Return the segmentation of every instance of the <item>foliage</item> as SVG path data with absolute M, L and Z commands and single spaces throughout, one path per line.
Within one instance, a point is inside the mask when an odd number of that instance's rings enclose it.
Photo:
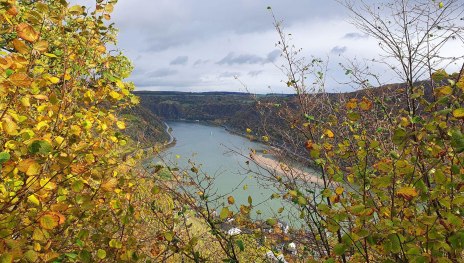
M 1 165 L 0 198 L 0 246 L 1 262 L 23 261 L 88 262 L 103 260 L 112 262 L 137 258 L 138 243 L 134 236 L 128 235 L 139 216 L 133 208 L 135 183 L 130 167 L 135 163 L 132 157 L 122 161 L 123 147 L 128 141 L 121 132 L 125 127 L 124 119 L 118 117 L 117 110 L 137 103 L 137 98 L 130 93 L 134 85 L 123 81 L 130 74 L 132 67 L 128 60 L 116 50 L 110 50 L 116 39 L 116 29 L 108 21 L 116 1 L 98 0 L 94 8 L 71 6 L 65 1 L 29 1 L 1 0 L 0 5 L 1 40 L 0 67 L 0 160 Z
M 302 143 L 324 182 L 319 186 L 315 186 L 301 178 L 294 178 L 290 172 L 285 178 L 277 174 L 270 178 L 284 190 L 284 198 L 301 210 L 300 218 L 305 223 L 306 234 L 297 237 L 299 243 L 307 248 L 300 256 L 318 261 L 335 262 L 461 262 L 464 256 L 463 236 L 464 164 L 463 110 L 464 100 L 464 65 L 460 72 L 450 75 L 444 70 L 435 70 L 429 63 L 430 81 L 418 82 L 410 78 L 409 69 L 423 66 L 424 60 L 411 60 L 404 70 L 404 85 L 383 89 L 391 93 L 380 93 L 367 82 L 366 74 L 354 67 L 346 71 L 361 88 L 367 88 L 360 92 L 335 99 L 323 91 L 324 81 L 315 60 L 306 64 L 289 43 L 280 22 L 275 21 L 280 38 L 278 45 L 287 64 L 284 68 L 289 78 L 288 84 L 299 94 L 300 103 L 297 109 L 286 108 L 288 126 L 306 140 Z M 318 97 L 307 93 L 309 88 L 304 83 L 311 77 L 322 91 Z M 415 5 L 416 10 L 428 11 L 428 5 L 419 5 L 417 1 L 397 1 L 403 4 Z M 419 19 L 407 24 L 422 30 L 427 30 L 427 23 Z M 391 12 L 396 19 L 415 17 L 406 9 L 405 13 Z M 459 2 L 450 0 L 446 6 L 451 13 L 464 11 L 452 9 L 454 4 L 462 8 Z M 407 31 L 396 31 L 391 27 L 395 39 L 406 37 Z M 408 43 L 419 52 L 427 52 L 420 44 Z M 375 35 L 383 29 L 363 29 Z M 445 5 L 441 2 L 433 7 L 441 10 Z M 388 45 L 388 37 L 378 39 Z M 422 53 L 417 56 L 426 57 L 430 54 Z M 367 8 L 382 18 L 375 10 Z

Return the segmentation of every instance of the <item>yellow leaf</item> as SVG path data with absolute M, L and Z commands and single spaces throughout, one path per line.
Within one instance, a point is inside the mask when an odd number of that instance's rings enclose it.
M 64 140 L 64 138 L 60 136 L 59 136 L 55 138 L 55 142 L 57 142 L 57 144 L 62 144 Z
M 52 191 L 53 190 L 57 188 L 55 187 L 57 187 L 55 183 L 50 180 L 50 178 L 42 178 L 44 179 L 40 179 L 40 186 L 44 189 L 48 191 Z
M 115 187 L 116 189 L 117 183 L 118 185 L 118 180 L 115 178 L 113 177 L 111 178 L 101 185 L 101 188 L 106 191 L 112 191 Z
M 341 195 L 344 191 L 344 188 L 342 187 L 337 187 L 335 192 L 336 192 L 337 195 Z
M 44 40 L 41 40 L 34 44 L 34 49 L 40 52 L 46 52 L 48 50 L 48 46 L 49 46 L 48 42 Z
M 21 98 L 21 104 L 25 107 L 29 107 L 30 105 L 30 101 L 28 97 L 25 97 Z
M 37 206 L 40 206 L 40 202 L 38 198 L 33 194 L 28 197 L 28 201 Z
M 48 100 L 48 97 L 47 96 L 42 94 L 37 94 L 39 95 L 33 95 L 34 98 L 38 100 Z
M 106 47 L 102 45 L 101 45 L 97 47 L 96 50 L 102 53 L 104 53 L 106 51 Z
M 68 9 L 69 13 L 73 14 L 74 15 L 79 15 L 83 13 L 84 12 L 84 8 L 82 6 L 78 5 L 75 5 L 73 6 Z
M 31 80 L 26 73 L 15 73 L 11 75 L 8 80 L 15 86 L 26 87 L 31 85 Z
M 18 164 L 18 170 L 24 173 L 26 173 L 26 175 L 31 176 L 38 175 L 40 172 L 41 166 L 35 160 L 31 159 L 27 159 L 22 161 Z
M 5 118 L 2 122 L 2 127 L 5 132 L 9 135 L 16 136 L 14 135 L 18 135 L 18 128 L 17 124 L 10 119 L 9 118 Z
M 39 36 L 39 35 L 34 29 L 34 28 L 26 23 L 19 23 L 21 24 L 17 25 L 16 30 L 18 34 L 18 36 L 27 41 L 31 42 L 35 42 L 38 40 Z
M 453 92 L 453 90 L 451 86 L 442 86 L 444 87 L 437 88 L 435 91 L 436 94 L 440 97 L 452 94 Z
M 115 99 L 119 99 L 120 98 L 120 94 L 118 92 L 112 91 L 109 93 L 110 96 Z
M 48 79 L 52 84 L 56 84 L 60 82 L 60 79 L 56 77 L 49 77 Z
M 403 187 L 399 189 L 398 188 L 397 194 L 398 196 L 403 198 L 407 200 L 411 200 L 418 195 L 418 194 L 414 187 Z
M 114 8 L 115 7 L 111 4 L 107 4 L 104 9 L 105 11 L 105 12 L 109 13 L 113 12 Z
M 464 118 L 464 108 L 457 108 L 459 109 L 455 109 L 453 112 L 453 115 L 455 118 L 462 119 Z
M 325 131 L 324 134 L 325 135 L 330 138 L 333 138 L 334 137 L 334 133 L 330 130 L 329 129 Z
M 249 133 L 253 132 L 252 131 L 250 128 L 246 128 L 246 132 Z
M 122 121 L 117 121 L 117 123 L 116 124 L 118 128 L 122 130 L 126 128 L 126 126 L 124 122 Z

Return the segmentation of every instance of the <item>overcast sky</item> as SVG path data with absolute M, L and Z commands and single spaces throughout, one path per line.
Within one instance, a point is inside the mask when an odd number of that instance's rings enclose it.
M 271 6 L 277 18 L 282 19 L 286 27 L 286 33 L 291 33 L 296 46 L 303 49 L 303 54 L 309 57 L 314 56 L 329 60 L 328 89 L 334 91 L 344 91 L 350 89 L 347 85 L 339 83 L 345 81 L 344 72 L 338 64 L 345 63 L 347 59 L 369 59 L 378 57 L 379 49 L 375 41 L 362 34 L 349 23 L 348 12 L 334 0 L 182 0 L 119 0 L 112 18 L 120 30 L 118 47 L 133 61 L 135 68 L 131 79 L 139 90 L 212 91 L 246 91 L 241 82 L 253 93 L 291 93 L 292 91 L 282 81 L 286 78 L 278 68 L 283 63 L 274 44 L 278 41 L 278 36 L 273 26 L 273 20 L 267 7 Z M 382 75 L 385 82 L 394 81 L 393 75 L 382 72 L 382 68 L 375 68 Z

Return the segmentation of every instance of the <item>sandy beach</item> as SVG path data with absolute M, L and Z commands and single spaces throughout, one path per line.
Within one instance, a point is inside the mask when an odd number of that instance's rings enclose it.
M 275 160 L 266 157 L 262 155 L 258 154 L 251 153 L 250 155 L 251 159 L 255 161 L 256 163 L 264 168 L 268 169 L 284 176 L 296 179 L 301 179 L 307 182 L 310 182 L 321 186 L 325 186 L 324 185 L 323 179 L 318 176 L 302 170 L 295 168 L 288 167 L 288 166 Z

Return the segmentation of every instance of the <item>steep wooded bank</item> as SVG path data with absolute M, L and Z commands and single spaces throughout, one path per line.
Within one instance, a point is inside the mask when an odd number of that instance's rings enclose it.
M 138 143 L 138 147 L 144 148 L 151 147 L 157 144 L 163 144 L 169 141 L 170 138 L 166 131 L 165 123 L 156 115 L 147 109 L 138 105 L 124 110 L 120 113 L 126 122 L 126 128 L 123 133 L 127 134 L 132 140 L 132 141 Z

